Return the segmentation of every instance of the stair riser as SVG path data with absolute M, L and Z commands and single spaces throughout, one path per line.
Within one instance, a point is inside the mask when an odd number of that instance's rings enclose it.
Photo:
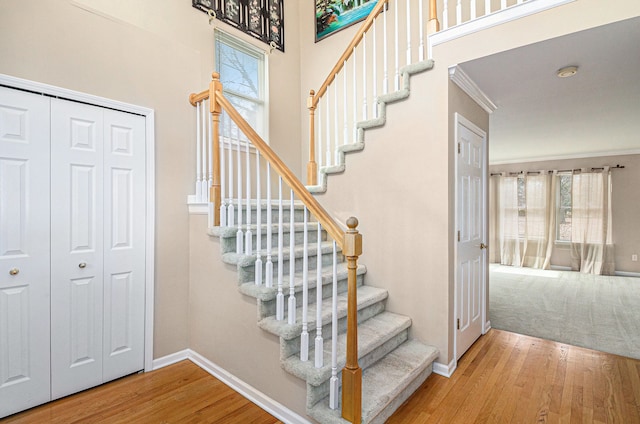
M 402 344 L 408 339 L 408 329 L 405 329 L 379 346 L 369 353 L 358 359 L 358 363 L 361 369 L 365 370 L 372 365 Z M 315 386 L 311 384 L 307 384 L 307 407 L 311 408 L 318 402 L 329 396 L 330 387 L 329 382 L 330 376 L 328 376 L 326 380 L 319 385 Z M 338 370 L 339 381 L 339 385 L 341 388 L 341 379 L 340 370 Z
M 230 237 L 221 237 L 221 247 L 222 253 L 232 252 L 236 252 L 236 236 Z M 271 238 L 273 257 L 275 258 L 278 245 L 278 234 L 275 228 Z M 266 256 L 267 240 L 268 242 L 266 229 L 262 228 L 261 246 L 263 251 L 265 252 L 263 256 Z M 294 237 L 294 241 L 297 246 L 303 245 L 304 237 L 303 231 L 296 231 Z M 312 230 L 308 231 L 308 243 L 317 243 L 317 232 L 315 228 Z M 290 233 L 288 230 L 283 233 L 283 247 L 289 247 L 290 243 Z M 252 245 L 254 250 L 257 246 L 257 240 L 256 229 L 252 228 Z M 326 241 L 327 237 L 326 232 L 322 231 L 321 236 L 321 241 Z M 243 228 L 243 244 L 246 237 L 245 232 Z
M 301 342 L 300 336 L 287 340 L 281 338 L 281 349 L 280 351 L 281 359 L 285 359 L 294 354 L 299 354 Z M 363 308 L 358 311 L 358 322 L 363 322 L 385 310 L 385 299 Z M 338 319 L 338 334 L 346 332 L 347 326 L 347 319 L 346 316 Z M 331 322 L 329 321 L 323 325 L 322 331 L 323 337 L 329 340 L 331 336 Z M 313 348 L 316 332 L 315 327 L 309 327 L 309 346 Z
M 239 283 L 251 282 L 255 282 L 255 260 L 249 265 L 238 267 L 238 279 Z M 283 287 L 288 287 L 289 283 L 289 258 L 287 257 L 283 259 L 283 283 Z M 333 255 L 329 252 L 324 252 L 322 256 L 322 266 L 325 267 L 333 264 Z M 316 270 L 317 259 L 315 254 L 308 256 L 308 269 L 310 273 Z M 277 284 L 278 270 L 278 261 L 276 256 L 272 257 L 273 269 L 273 274 L 274 284 Z M 304 262 L 302 257 L 295 258 L 295 272 L 301 272 L 303 268 Z M 263 281 L 266 274 L 266 258 L 262 257 L 263 264 L 262 269 Z M 344 256 L 340 253 L 338 253 L 337 262 L 344 262 Z
M 276 315 L 276 309 L 277 303 L 276 299 L 266 301 L 259 301 L 258 306 L 259 310 L 258 314 L 260 319 L 270 316 Z M 331 280 L 323 280 L 322 298 L 325 299 L 332 296 L 332 285 Z M 347 278 L 338 279 L 338 293 L 342 293 L 347 291 Z M 312 304 L 316 302 L 316 288 L 314 287 L 309 289 L 308 296 L 308 304 Z M 303 295 L 300 287 L 296 287 L 296 291 L 295 296 L 297 305 L 301 305 Z M 285 296 L 285 304 L 289 296 L 289 290 L 288 286 L 283 286 L 283 293 Z M 357 278 L 357 286 L 361 286 L 364 280 L 364 276 L 360 274 Z

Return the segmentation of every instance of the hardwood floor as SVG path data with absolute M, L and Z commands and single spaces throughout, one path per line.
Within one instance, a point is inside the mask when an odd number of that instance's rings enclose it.
M 427 380 L 386 423 L 406 423 L 452 424 L 457 423 L 599 423 L 625 424 L 640 423 L 640 360 L 632 359 L 494 329 L 479 339 L 461 359 L 453 376 L 448 379 L 438 375 L 431 375 Z
M 281 422 L 191 362 L 183 361 L 153 372 L 134 375 L 50 403 L 12 416 L 0 421 L 4 424 L 14 423 L 45 424 L 74 424 L 104 423 L 113 424 L 156 423 L 160 424 L 179 423 L 244 423 L 267 424 Z
M 590 423 L 640 424 L 640 361 L 554 342 L 492 329 L 487 335 L 481 337 L 460 360 L 456 371 L 450 379 L 433 374 L 389 420 L 388 424 L 407 423 L 451 424 L 458 423 Z M 77 423 L 274 423 L 280 422 L 189 361 L 185 361 L 150 373 L 134 375 L 7 418 L 2 423 L 72 424 Z

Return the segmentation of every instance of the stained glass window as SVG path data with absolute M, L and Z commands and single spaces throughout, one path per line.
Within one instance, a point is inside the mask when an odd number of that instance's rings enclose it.
M 192 0 L 192 6 L 207 13 L 212 9 L 218 19 L 267 44 L 272 45 L 277 49 L 284 52 L 284 37 L 283 0 Z

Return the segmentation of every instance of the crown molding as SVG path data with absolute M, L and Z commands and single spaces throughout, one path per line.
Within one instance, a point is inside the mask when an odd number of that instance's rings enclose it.
M 489 114 L 493 113 L 498 108 L 495 104 L 477 85 L 460 67 L 459 65 L 454 65 L 449 68 L 449 78 L 458 86 Z

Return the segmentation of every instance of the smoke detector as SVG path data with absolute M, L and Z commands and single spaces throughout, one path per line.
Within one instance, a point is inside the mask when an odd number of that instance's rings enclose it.
M 568 66 L 562 68 L 557 71 L 557 76 L 560 78 L 564 78 L 574 76 L 578 71 L 578 67 L 576 66 Z

